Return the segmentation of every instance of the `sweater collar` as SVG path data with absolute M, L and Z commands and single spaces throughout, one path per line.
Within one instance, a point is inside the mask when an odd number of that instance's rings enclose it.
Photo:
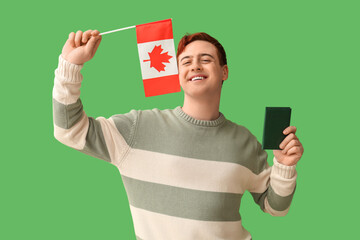
M 224 115 L 220 112 L 219 111 L 220 115 L 217 119 L 213 120 L 199 120 L 194 118 L 187 114 L 182 110 L 181 106 L 177 106 L 174 110 L 175 115 L 195 125 L 202 126 L 211 127 L 215 127 L 221 124 L 226 120 Z

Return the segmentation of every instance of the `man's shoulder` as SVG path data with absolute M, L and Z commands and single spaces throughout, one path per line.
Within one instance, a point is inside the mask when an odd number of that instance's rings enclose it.
M 174 110 L 172 109 L 167 109 L 151 108 L 153 109 L 149 109 L 137 110 L 144 113 L 160 114 L 169 113 L 167 112 Z
M 249 134 L 253 135 L 252 134 L 251 132 L 248 128 L 241 124 L 235 122 L 228 119 L 226 119 L 226 121 L 228 124 L 230 126 L 238 130 L 239 131 Z
M 162 109 L 162 110 L 158 108 L 146 109 L 134 109 L 134 108 L 125 113 L 112 115 L 114 116 L 131 115 L 156 115 L 167 114 L 171 113 L 172 110 L 173 112 L 173 109 Z
M 170 115 L 172 114 L 174 109 L 167 108 L 167 109 L 152 108 L 152 109 L 135 110 L 138 112 L 139 116 L 146 117 L 159 117 L 163 116 Z
M 175 114 L 173 113 L 174 109 L 165 109 L 153 108 L 151 109 L 132 109 L 126 113 L 122 114 L 117 114 L 112 116 L 112 119 L 117 120 L 126 119 L 136 121 L 140 120 L 143 121 L 157 121 L 160 119 L 166 119 Z
M 229 132 L 227 133 L 232 135 L 236 138 L 242 141 L 245 139 L 249 140 L 251 142 L 256 142 L 257 140 L 257 138 L 245 125 L 234 122 L 228 119 L 226 119 L 226 127 L 227 125 L 230 131 L 226 131 Z

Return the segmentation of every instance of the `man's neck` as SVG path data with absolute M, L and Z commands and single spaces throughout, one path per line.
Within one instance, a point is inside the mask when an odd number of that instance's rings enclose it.
M 182 109 L 185 113 L 194 118 L 198 120 L 215 120 L 220 117 L 219 112 L 220 96 L 218 97 L 214 97 L 210 99 L 194 99 L 186 95 L 184 97 L 184 103 Z

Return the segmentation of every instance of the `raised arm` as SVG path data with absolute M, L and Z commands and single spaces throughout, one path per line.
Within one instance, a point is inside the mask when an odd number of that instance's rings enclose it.
M 71 32 L 63 48 L 62 53 L 59 57 L 59 63 L 58 67 L 55 71 L 55 76 L 53 92 L 53 109 L 54 135 L 57 140 L 66 145 L 89 155 L 105 160 L 118 166 L 121 162 L 124 155 L 128 148 L 128 144 L 116 126 L 121 120 L 121 126 L 131 128 L 136 118 L 136 111 L 117 117 L 107 119 L 103 117 L 99 117 L 95 119 L 86 115 L 80 97 L 80 88 L 83 77 L 80 71 L 83 67 L 83 63 L 92 59 L 101 41 L 101 37 L 97 30 L 89 30 L 83 33 L 79 30 L 76 34 Z

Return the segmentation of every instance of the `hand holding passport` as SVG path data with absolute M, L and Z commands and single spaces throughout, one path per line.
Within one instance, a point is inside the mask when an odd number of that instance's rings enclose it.
M 274 156 L 277 160 L 280 163 L 287 166 L 295 166 L 302 156 L 304 151 L 302 144 L 298 138 L 295 134 L 297 128 L 294 126 L 290 126 L 291 107 L 266 107 L 264 128 L 262 149 L 273 149 Z

